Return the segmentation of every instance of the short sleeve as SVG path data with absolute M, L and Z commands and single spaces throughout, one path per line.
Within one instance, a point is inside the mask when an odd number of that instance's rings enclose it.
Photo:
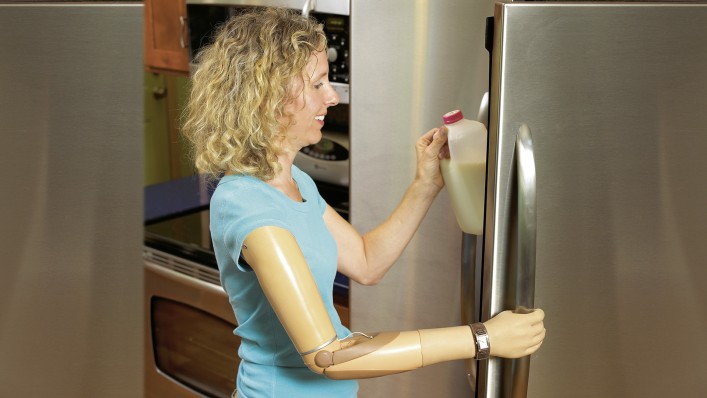
M 252 184 L 246 183 L 229 183 L 221 184 L 215 191 L 211 201 L 210 217 L 211 221 L 211 231 L 215 254 L 220 258 L 227 257 L 242 271 L 252 271 L 240 258 L 243 243 L 248 234 L 257 228 L 264 226 L 274 226 L 287 229 L 284 218 L 284 213 L 263 190 Z
M 326 209 L 327 204 L 325 200 L 322 198 L 314 181 L 310 176 L 300 169 L 293 165 L 293 173 L 296 179 L 300 185 L 300 187 L 303 192 L 301 192 L 304 198 L 315 201 L 315 203 L 321 215 L 323 215 Z

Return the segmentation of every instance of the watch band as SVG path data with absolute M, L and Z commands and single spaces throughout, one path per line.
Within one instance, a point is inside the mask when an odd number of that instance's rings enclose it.
M 490 343 L 487 331 L 483 323 L 474 323 L 469 325 L 473 334 L 475 343 L 476 351 L 475 360 L 484 360 L 490 358 Z

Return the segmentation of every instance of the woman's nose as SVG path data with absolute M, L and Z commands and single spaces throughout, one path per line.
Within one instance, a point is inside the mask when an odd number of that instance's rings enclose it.
M 329 89 L 327 93 L 326 102 L 327 106 L 334 106 L 338 104 L 340 100 L 339 96 L 335 89 L 330 85 L 329 84 Z

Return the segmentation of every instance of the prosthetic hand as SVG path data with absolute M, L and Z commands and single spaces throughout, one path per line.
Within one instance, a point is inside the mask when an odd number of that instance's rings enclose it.
M 269 301 L 305 363 L 313 372 L 322 373 L 333 379 L 353 379 L 375 377 L 407 371 L 449 360 L 475 358 L 476 352 L 474 336 L 469 326 L 462 326 L 412 331 L 390 332 L 368 335 L 359 333 L 350 338 L 339 340 L 305 259 L 294 237 L 286 230 L 276 227 L 260 227 L 251 232 L 244 241 L 242 254 L 254 271 Z M 528 314 L 517 314 L 507 311 L 486 322 L 491 355 L 512 358 L 526 356 L 536 351 L 544 340 L 543 310 L 536 310 Z

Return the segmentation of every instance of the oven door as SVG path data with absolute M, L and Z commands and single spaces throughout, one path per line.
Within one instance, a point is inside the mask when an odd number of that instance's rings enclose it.
M 236 323 L 227 295 L 218 283 L 218 272 L 214 269 L 157 251 L 146 248 L 144 273 L 145 293 L 145 394 L 146 398 L 165 398 L 219 397 L 230 398 L 234 390 L 239 359 L 237 353 L 240 339 L 233 334 Z

